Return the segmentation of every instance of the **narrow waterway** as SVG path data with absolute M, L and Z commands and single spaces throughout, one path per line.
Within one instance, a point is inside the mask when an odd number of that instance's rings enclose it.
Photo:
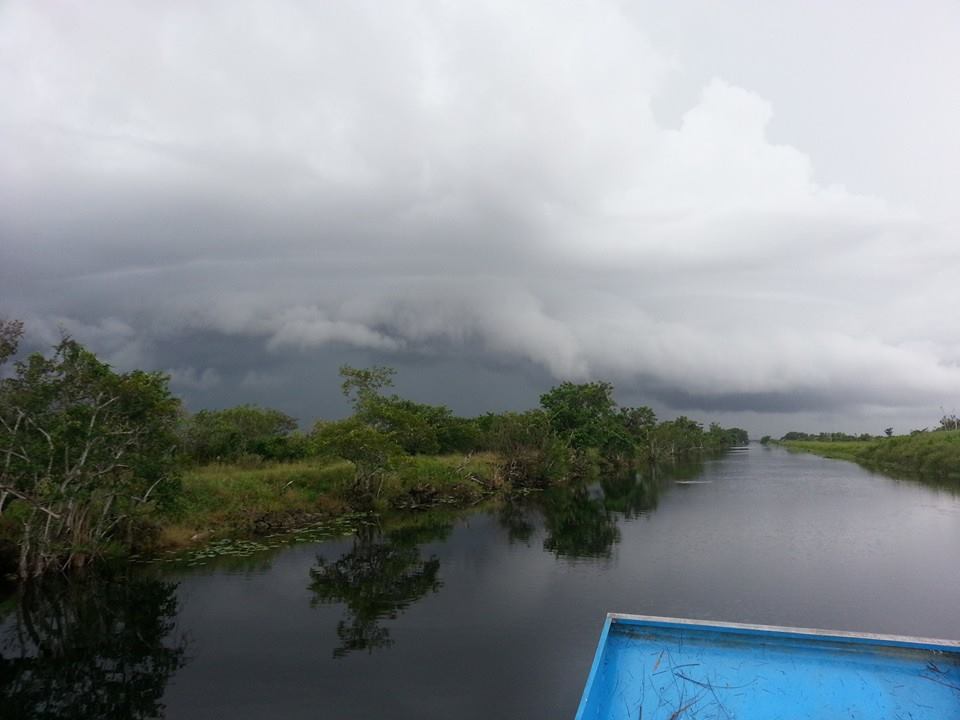
M 134 586 L 38 600 L 28 617 L 10 611 L 1 627 L 0 696 L 7 711 L 30 717 L 150 717 L 160 713 L 169 718 L 573 718 L 605 613 L 611 611 L 960 639 L 960 495 L 871 473 L 852 464 L 755 445 L 672 475 L 609 478 L 590 487 L 536 494 L 513 506 L 461 516 L 424 516 L 419 526 L 383 532 L 370 525 L 356 536 L 197 567 L 145 571 Z

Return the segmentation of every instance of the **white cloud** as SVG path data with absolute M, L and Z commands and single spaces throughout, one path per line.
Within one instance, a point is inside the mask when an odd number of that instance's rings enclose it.
M 718 403 L 731 396 L 775 395 L 840 407 L 923 405 L 960 393 L 959 332 L 948 309 L 960 262 L 951 230 L 886 200 L 817 182 L 813 160 L 800 149 L 769 139 L 775 107 L 754 92 L 714 77 L 674 128 L 659 123 L 650 108 L 670 78 L 672 62 L 614 3 L 523 3 L 171 3 L 133 6 L 119 2 L 88 8 L 11 2 L 0 11 L 0 131 L 0 228 L 6 237 L 0 281 L 17 289 L 10 303 L 46 323 L 61 316 L 125 362 L 149 362 L 149 350 L 166 339 L 214 333 L 252 337 L 276 352 L 344 345 L 384 353 L 474 349 L 501 362 L 534 362 L 559 378 L 599 376 Z M 187 368 L 174 376 L 184 388 L 207 388 L 220 377 Z
M 401 347 L 400 342 L 375 331 L 362 324 L 329 319 L 325 312 L 316 307 L 294 307 L 286 309 L 275 319 L 279 326 L 273 333 L 268 343 L 270 349 L 276 350 L 291 346 L 303 348 L 314 347 L 337 342 L 355 346 L 383 350 L 395 350 Z

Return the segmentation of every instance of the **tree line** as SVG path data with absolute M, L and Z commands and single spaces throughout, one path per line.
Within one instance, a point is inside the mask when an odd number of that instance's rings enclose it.
M 701 424 L 683 416 L 660 423 L 650 407 L 621 407 L 614 401 L 612 383 L 601 381 L 582 383 L 563 382 L 540 396 L 540 407 L 523 412 L 488 413 L 471 419 L 455 416 L 448 408 L 414 402 L 386 392 L 393 384 L 394 370 L 384 367 L 361 369 L 345 366 L 340 369 L 343 393 L 352 401 L 353 416 L 336 422 L 318 421 L 310 435 L 316 451 L 348 459 L 356 466 L 356 491 L 376 494 L 379 481 L 397 459 L 405 455 L 492 452 L 501 458 L 508 475 L 527 484 L 543 484 L 580 473 L 587 464 L 600 462 L 620 464 L 662 462 L 705 451 L 717 451 L 749 441 L 745 430 L 711 424 L 706 431 Z
M 840 442 L 867 441 L 874 439 L 875 437 L 867 433 L 856 435 L 840 432 L 831 432 L 809 433 L 797 431 L 791 431 L 784 434 L 780 439 L 782 441 L 807 441 Z M 764 438 L 769 441 L 769 435 Z
M 826 442 L 866 442 L 885 437 L 889 438 L 894 436 L 894 427 L 888 427 L 883 430 L 883 435 L 872 435 L 868 433 L 864 433 L 857 435 L 841 432 L 829 432 L 809 433 L 798 431 L 791 431 L 784 434 L 780 439 L 781 441 Z M 938 425 L 931 429 L 926 427 L 911 430 L 909 435 L 914 436 L 932 432 L 946 432 L 960 430 L 960 417 L 955 413 L 944 413 L 940 419 Z M 761 443 L 767 444 L 772 438 L 767 435 L 761 438 Z
M 347 419 L 318 421 L 309 432 L 301 432 L 295 419 L 278 410 L 248 405 L 188 414 L 169 388 L 167 375 L 157 372 L 117 372 L 76 341 L 65 336 L 47 357 L 37 352 L 13 363 L 0 382 L 0 536 L 15 536 L 16 571 L 22 578 L 82 565 L 94 558 L 135 544 L 137 530 L 147 517 L 173 506 L 181 490 L 180 473 L 187 464 L 278 462 L 325 456 L 345 459 L 354 465 L 353 494 L 376 498 L 386 475 L 405 459 L 419 455 L 493 453 L 513 483 L 549 485 L 600 463 L 622 465 L 661 462 L 747 443 L 747 431 L 712 424 L 707 428 L 686 416 L 660 422 L 651 408 L 618 406 L 610 382 L 561 383 L 542 395 L 537 408 L 523 412 L 490 413 L 477 417 L 458 417 L 448 407 L 415 402 L 392 393 L 394 369 L 341 367 L 341 389 L 353 408 Z M 0 320 L 0 367 L 17 353 L 24 326 L 18 321 Z

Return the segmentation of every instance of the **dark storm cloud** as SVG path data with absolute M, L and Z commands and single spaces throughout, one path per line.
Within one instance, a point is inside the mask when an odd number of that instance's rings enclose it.
M 670 90 L 678 59 L 650 41 L 640 8 L 610 3 L 352 3 L 348 5 L 256 2 L 70 5 L 11 2 L 0 9 L 0 209 L 2 310 L 27 320 L 34 342 L 52 340 L 61 325 L 121 366 L 164 367 L 195 406 L 254 400 L 293 408 L 302 419 L 339 411 L 334 368 L 345 358 L 400 366 L 412 393 L 468 411 L 529 404 L 555 379 L 610 378 L 628 396 L 677 410 L 833 413 L 851 419 L 877 409 L 926 413 L 960 394 L 960 332 L 945 303 L 958 283 L 958 250 L 943 212 L 900 197 L 882 199 L 818 181 L 810 155 L 770 137 L 772 105 L 753 91 L 707 76 L 675 122 L 661 122 L 652 108 Z
M 792 392 L 788 393 L 737 393 L 709 396 L 691 394 L 678 389 L 669 388 L 664 390 L 653 389 L 648 391 L 650 395 L 664 405 L 682 411 L 701 413 L 733 413 L 747 411 L 759 413 L 789 413 L 818 412 L 837 413 L 848 409 L 851 405 L 868 404 L 871 398 L 845 396 L 830 392 L 814 391 L 807 393 Z

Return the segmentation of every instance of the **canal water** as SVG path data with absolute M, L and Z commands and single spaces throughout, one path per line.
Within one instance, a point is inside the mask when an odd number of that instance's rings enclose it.
M 948 490 L 872 473 L 852 464 L 755 445 L 675 472 L 606 478 L 588 487 L 534 493 L 513 505 L 457 516 L 435 513 L 422 516 L 416 525 L 384 530 L 368 524 L 355 536 L 219 561 L 197 567 L 150 568 L 123 582 L 34 597 L 28 613 L 9 611 L 0 627 L 0 717 L 333 718 L 573 718 L 605 614 L 609 611 L 960 639 L 960 496 Z

